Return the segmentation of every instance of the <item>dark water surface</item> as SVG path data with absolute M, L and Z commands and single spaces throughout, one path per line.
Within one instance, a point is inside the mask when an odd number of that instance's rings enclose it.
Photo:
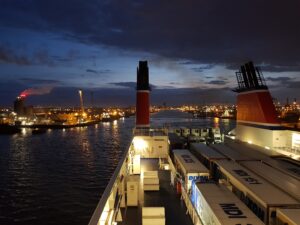
M 32 135 L 30 130 L 23 130 L 22 134 L 10 136 L 0 136 L 0 225 L 23 224 L 30 225 L 41 224 L 49 225 L 53 224 L 78 225 L 87 224 L 123 152 L 127 149 L 132 137 L 132 129 L 134 125 L 134 117 L 109 123 L 103 123 L 85 128 L 75 128 L 63 130 L 52 130 L 40 135 Z M 151 123 L 155 126 L 166 124 L 170 126 L 219 126 L 222 130 L 229 131 L 235 124 L 227 120 L 205 119 L 191 119 L 189 115 L 177 112 L 161 112 L 154 115 Z

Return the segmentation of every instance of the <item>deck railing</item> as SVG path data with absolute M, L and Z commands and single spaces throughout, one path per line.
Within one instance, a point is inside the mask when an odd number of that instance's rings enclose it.
M 136 136 L 164 136 L 168 135 L 168 129 L 166 128 L 154 128 L 156 129 L 150 128 L 136 128 L 134 129 L 133 130 L 133 135 Z
M 102 195 L 100 200 L 97 205 L 95 210 L 89 222 L 89 225 L 99 225 L 100 218 L 109 199 L 109 198 L 111 195 L 117 180 L 119 178 L 122 167 L 129 152 L 131 143 L 128 146 L 127 150 L 124 152 L 111 178 Z

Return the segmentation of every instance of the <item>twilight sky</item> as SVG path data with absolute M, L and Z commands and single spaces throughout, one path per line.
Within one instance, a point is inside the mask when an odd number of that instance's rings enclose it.
M 168 105 L 188 103 L 198 104 L 209 103 L 235 103 L 235 94 L 230 90 L 236 86 L 235 73 L 241 64 L 251 60 L 261 68 L 273 96 L 284 102 L 287 97 L 300 99 L 300 0 L 283 1 L 277 0 L 213 0 L 209 1 L 199 0 L 171 0 L 152 0 L 146 1 L 126 0 L 0 0 L 0 106 L 10 106 L 17 95 L 26 89 L 32 88 L 34 93 L 40 93 L 44 95 L 32 95 L 27 99 L 28 103 L 36 105 L 79 105 L 77 89 L 83 89 L 86 105 L 91 104 L 91 92 L 96 106 L 122 105 L 135 105 L 135 92 L 136 68 L 139 60 L 148 60 L 150 69 L 150 81 L 152 85 L 151 101 L 155 104 L 161 104 L 165 101 Z

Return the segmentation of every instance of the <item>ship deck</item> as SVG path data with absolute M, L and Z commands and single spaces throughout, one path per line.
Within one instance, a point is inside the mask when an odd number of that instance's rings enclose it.
M 138 207 L 127 207 L 122 210 L 122 216 L 123 220 L 122 225 L 142 225 L 142 207 L 165 207 L 165 220 L 167 225 L 180 224 L 189 225 L 193 225 L 192 221 L 190 217 L 187 213 L 187 209 L 184 203 L 180 198 L 180 194 L 177 194 L 175 187 L 171 186 L 170 179 L 170 171 L 166 170 L 159 170 L 158 159 L 141 159 L 141 171 L 150 171 L 157 170 L 159 178 L 160 186 L 160 191 L 145 191 L 144 193 L 142 179 L 140 179 L 140 175 L 134 175 L 135 179 L 139 180 L 139 202 Z

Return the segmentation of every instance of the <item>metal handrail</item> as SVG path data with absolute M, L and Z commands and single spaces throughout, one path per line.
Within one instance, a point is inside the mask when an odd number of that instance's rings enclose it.
M 102 196 L 98 203 L 96 208 L 90 220 L 88 225 L 98 225 L 100 218 L 111 192 L 119 174 L 127 156 L 131 145 L 131 141 L 130 144 L 128 146 L 127 151 L 125 151 L 120 160 L 109 182 L 104 191 Z
M 166 135 L 168 134 L 168 130 L 165 128 L 154 128 L 156 129 L 150 128 L 144 128 L 146 129 L 140 128 L 134 128 L 133 131 L 134 136 L 159 136 Z

